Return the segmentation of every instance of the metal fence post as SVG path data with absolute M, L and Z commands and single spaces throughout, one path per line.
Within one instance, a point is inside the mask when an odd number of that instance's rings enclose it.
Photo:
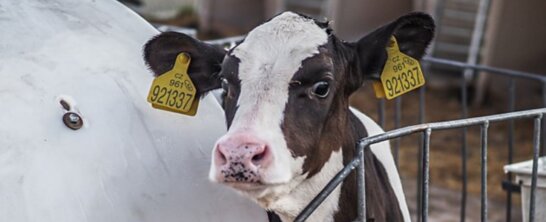
M 422 205 L 421 207 L 422 213 L 421 211 L 422 217 L 422 222 L 427 222 L 428 220 L 428 210 L 429 188 L 429 154 L 430 144 L 431 128 L 427 128 L 424 133 L 423 135 L 424 139 L 423 144 L 423 172 L 423 179 L 422 202 L 421 200 Z
M 402 97 L 397 97 L 395 100 L 395 110 L 394 119 L 395 121 L 394 128 L 399 128 L 401 127 L 402 109 Z M 400 139 L 398 138 L 393 141 L 393 155 L 396 166 L 398 169 L 399 163 L 399 157 Z
M 542 89 L 543 107 L 545 107 L 546 109 L 546 78 L 543 80 Z M 546 154 L 546 136 L 543 136 L 542 139 L 542 145 L 541 156 L 545 156 Z M 546 132 L 546 121 L 542 121 L 542 132 Z
M 541 133 L 540 134 L 541 130 L 540 131 L 541 126 L 542 114 L 541 115 L 535 118 L 534 121 L 534 125 L 533 148 L 533 156 L 532 175 L 531 188 L 530 197 L 529 220 L 529 222 L 534 222 L 535 216 L 535 209 L 536 199 L 535 195 L 536 193 L 538 165 L 538 161 Z
M 358 216 L 357 221 L 365 222 L 367 220 L 366 209 L 366 192 L 365 171 L 365 151 L 367 147 L 363 147 L 361 153 L 357 154 L 359 155 L 359 164 L 357 170 L 357 181 L 358 199 L 357 197 L 358 203 L 359 208 L 358 206 L 357 212 Z
M 487 190 L 487 153 L 488 139 L 488 135 L 489 121 L 485 121 L 482 126 L 481 129 L 481 220 L 482 222 L 486 222 L 487 221 L 488 211 L 488 202 L 487 197 L 488 199 Z
M 514 120 L 509 120 L 508 125 L 508 164 L 511 164 L 513 162 L 514 140 Z M 509 78 L 509 89 L 508 94 L 509 92 L 508 98 L 509 96 L 508 112 L 514 111 L 515 107 L 515 102 L 516 92 L 515 88 L 516 86 L 514 78 Z M 507 193 L 506 214 L 506 222 L 510 222 L 512 218 L 511 210 L 512 210 L 512 189 L 507 189 Z M 508 182 L 511 182 L 512 178 L 512 173 L 508 173 L 506 176 Z
M 461 146 L 462 176 L 461 202 L 460 217 L 461 222 L 465 221 L 466 212 L 467 192 L 467 182 L 468 184 L 467 174 L 467 128 L 463 126 L 461 133 Z M 461 107 L 462 105 L 461 118 L 463 119 L 468 117 L 468 91 L 466 80 L 464 74 L 461 79 Z

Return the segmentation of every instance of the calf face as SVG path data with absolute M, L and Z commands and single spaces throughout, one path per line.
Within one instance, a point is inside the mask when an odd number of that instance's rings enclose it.
M 183 52 L 188 53 L 192 59 L 189 69 L 189 74 L 197 87 L 198 94 L 202 95 L 213 89 L 224 88 L 223 102 L 228 132 L 215 144 L 209 178 L 213 181 L 231 186 L 259 202 L 289 193 L 305 180 L 320 172 L 332 153 L 340 149 L 348 118 L 348 97 L 368 79 L 378 79 L 387 57 L 385 49 L 392 35 L 396 36 L 401 51 L 415 58 L 422 56 L 433 35 L 434 23 L 428 15 L 418 13 L 408 14 L 352 43 L 343 42 L 334 36 L 327 23 L 318 22 L 305 16 L 286 11 L 252 30 L 241 43 L 228 51 L 204 43 L 182 34 L 169 32 L 160 34 L 145 45 L 145 60 L 157 76 L 171 69 L 177 54 Z

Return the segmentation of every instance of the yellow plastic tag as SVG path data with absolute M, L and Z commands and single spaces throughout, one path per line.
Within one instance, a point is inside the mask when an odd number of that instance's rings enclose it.
M 188 54 L 180 53 L 176 59 L 173 69 L 165 73 L 154 79 L 151 86 L 147 99 L 148 102 L 151 103 L 153 108 L 194 116 L 197 111 L 199 100 L 196 96 L 196 88 L 187 72 L 191 60 Z
M 425 84 L 425 80 L 420 66 L 419 61 L 405 54 L 400 51 L 396 40 L 394 36 L 391 37 L 387 50 L 388 57 L 381 75 L 381 83 L 383 92 L 377 92 L 382 90 L 378 87 L 374 87 L 378 99 L 381 94 L 389 100 L 415 89 Z
M 372 83 L 376 98 L 385 98 L 385 91 L 384 91 L 382 83 L 379 81 L 373 81 Z

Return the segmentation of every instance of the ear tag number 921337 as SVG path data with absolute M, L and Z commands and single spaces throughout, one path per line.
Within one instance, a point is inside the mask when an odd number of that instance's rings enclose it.
M 376 83 L 374 87 L 377 97 L 391 99 L 395 98 L 405 93 L 425 85 L 425 80 L 420 66 L 419 61 L 405 54 L 400 51 L 396 40 L 394 36 L 392 36 L 387 47 L 387 53 L 388 57 L 381 75 L 381 87 Z
M 185 53 L 180 53 L 177 57 L 173 69 L 155 78 L 152 84 L 148 95 L 147 100 L 155 108 L 183 114 L 193 116 L 195 115 L 198 107 L 199 100 L 196 96 L 196 88 L 187 72 L 191 58 Z

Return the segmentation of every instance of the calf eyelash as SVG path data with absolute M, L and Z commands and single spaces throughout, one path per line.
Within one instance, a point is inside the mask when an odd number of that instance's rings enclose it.
M 294 81 L 290 81 L 289 84 L 291 86 L 301 86 L 302 84 L 302 82 L 301 81 L 293 80 Z

